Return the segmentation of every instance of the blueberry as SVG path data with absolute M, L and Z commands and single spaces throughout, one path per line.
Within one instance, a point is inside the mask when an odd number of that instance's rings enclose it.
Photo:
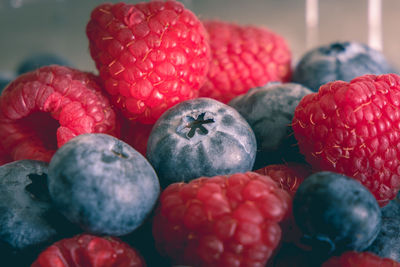
M 26 58 L 17 66 L 17 70 L 16 71 L 18 75 L 20 75 L 24 73 L 29 72 L 41 67 L 50 65 L 54 65 L 71 66 L 71 64 L 64 58 L 58 55 L 50 53 L 40 53 L 36 54 L 33 54 Z
M 283 162 L 296 161 L 305 161 L 299 152 L 290 124 L 294 115 L 294 110 L 302 98 L 306 95 L 313 92 L 307 88 L 295 83 L 270 83 L 263 87 L 251 89 L 246 94 L 236 97 L 228 104 L 235 108 L 246 120 L 254 131 L 257 142 L 257 154 L 254 169 L 258 169 L 266 166 L 270 164 L 278 164 Z
M 48 245 L 56 239 L 57 232 L 47 220 L 47 214 L 51 209 L 51 204 L 46 184 L 47 182 L 47 163 L 39 161 L 27 160 L 20 160 L 0 166 L 0 256 L 2 263 L 6 259 L 15 258 L 12 260 L 23 260 L 31 250 L 38 250 Z M 15 266 L 29 266 L 27 265 L 19 265 L 14 262 Z
M 162 187 L 174 182 L 188 181 L 202 176 L 209 177 L 249 171 L 253 167 L 256 151 L 256 141 L 253 131 L 243 117 L 233 108 L 218 101 L 208 98 L 191 99 L 180 103 L 166 111 L 157 121 L 153 128 L 148 141 L 147 152 L 147 157 L 159 176 Z
M 304 180 L 298 189 L 294 197 L 293 204 L 293 212 L 296 223 L 302 231 L 312 247 L 316 250 L 321 250 L 321 254 L 335 252 L 341 252 L 345 250 L 353 250 L 360 251 L 368 247 L 374 240 L 380 231 L 381 223 L 381 211 L 377 202 L 373 195 L 360 183 L 353 179 L 343 175 L 331 172 L 319 172 L 313 174 Z
M 394 73 L 398 72 L 388 62 L 382 53 L 364 44 L 357 42 L 336 42 L 331 44 L 313 49 L 303 56 L 295 68 L 293 74 L 292 81 L 298 83 L 302 84 L 314 91 L 318 91 L 319 87 L 325 83 L 337 80 L 350 81 L 354 78 L 366 74 L 377 74 Z
M 117 236 L 128 234 L 141 225 L 152 210 L 158 198 L 160 191 L 159 181 L 154 170 L 145 158 L 138 152 L 124 142 L 106 134 L 83 134 L 72 139 L 56 151 L 49 165 L 49 191 L 54 204 L 60 212 L 72 222 L 78 225 L 86 231 L 95 234 L 103 234 Z
M 398 199 L 394 199 L 386 206 L 382 208 L 382 223 L 381 230 L 374 242 L 366 250 L 374 253 L 378 255 L 383 258 L 390 258 L 396 261 L 400 261 L 400 203 Z

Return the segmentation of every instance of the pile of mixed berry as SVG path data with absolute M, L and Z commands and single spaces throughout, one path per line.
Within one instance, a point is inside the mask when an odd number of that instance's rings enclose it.
M 396 199 L 400 188 L 400 77 L 380 52 L 358 42 L 338 42 L 311 50 L 293 67 L 290 49 L 282 37 L 265 28 L 220 21 L 202 21 L 180 3 L 173 1 L 154 1 L 136 4 L 102 4 L 92 11 L 86 29 L 90 53 L 99 72 L 93 73 L 80 71 L 58 57 L 47 55 L 33 57 L 20 64 L 17 77 L 5 85 L 0 97 L 0 266 L 77 267 L 189 266 L 193 267 L 400 266 L 400 200 Z

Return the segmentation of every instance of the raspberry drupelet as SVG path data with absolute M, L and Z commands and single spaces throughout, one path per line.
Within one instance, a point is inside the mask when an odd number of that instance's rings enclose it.
M 103 133 L 119 136 L 119 129 L 115 112 L 101 89 L 97 77 L 92 74 L 66 67 L 53 65 L 44 67 L 20 76 L 6 87 L 0 98 L 0 145 L 11 160 L 33 159 L 49 162 L 56 149 L 77 135 L 85 133 Z
M 264 266 L 281 239 L 281 230 L 278 223 L 282 220 L 290 206 L 290 196 L 275 183 L 271 178 L 252 172 L 248 172 L 225 176 L 217 176 L 210 178 L 199 178 L 187 183 L 176 183 L 171 185 L 162 193 L 153 223 L 153 234 L 159 251 L 173 260 L 173 263 L 193 266 L 197 267 L 202 266 Z

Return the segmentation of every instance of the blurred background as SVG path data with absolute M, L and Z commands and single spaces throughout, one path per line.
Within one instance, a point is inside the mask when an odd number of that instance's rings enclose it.
M 354 40 L 368 43 L 369 39 L 368 15 L 370 2 L 366 0 L 250 0 L 182 0 L 183 3 L 202 19 L 218 19 L 236 22 L 242 24 L 252 24 L 265 26 L 286 38 L 293 52 L 293 65 L 299 59 L 306 50 L 319 44 L 325 44 L 335 41 Z M 88 51 L 88 43 L 85 33 L 85 28 L 92 8 L 105 1 L 97 0 L 0 0 L 0 73 L 14 71 L 19 62 L 30 55 L 37 53 L 48 52 L 59 55 L 67 59 L 75 68 L 94 72 L 95 68 Z M 386 56 L 396 67 L 400 68 L 400 36 L 398 28 L 400 24 L 400 0 L 381 0 L 381 23 L 378 30 L 379 40 L 378 45 Z M 317 20 L 311 16 L 316 12 L 307 15 L 306 6 L 318 2 Z M 307 29 L 306 16 L 310 19 Z M 125 1 L 135 3 L 140 1 Z

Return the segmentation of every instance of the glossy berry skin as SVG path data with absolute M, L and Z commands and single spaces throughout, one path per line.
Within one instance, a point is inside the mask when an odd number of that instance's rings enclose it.
M 364 266 L 373 267 L 400 267 L 400 263 L 390 259 L 386 258 L 382 258 L 372 253 L 368 252 L 364 252 L 358 253 L 354 251 L 346 252 L 340 256 L 333 257 L 327 261 L 322 264 L 322 267 L 366 267 Z
M 392 74 L 378 76 L 372 75 L 365 75 L 354 79 L 350 82 L 338 81 L 322 85 L 318 93 L 309 94 L 302 99 L 296 108 L 293 120 L 292 127 L 301 153 L 305 156 L 307 161 L 316 171 L 323 170 L 338 172 L 358 180 L 372 192 L 382 207 L 395 197 L 400 187 L 400 148 L 398 144 L 400 140 L 399 124 L 400 120 L 399 102 L 400 88 L 400 76 Z
M 104 133 L 119 136 L 119 128 L 115 112 L 102 90 L 97 77 L 92 74 L 66 67 L 53 65 L 44 67 L 20 76 L 7 86 L 0 97 L 0 145 L 12 160 L 31 159 L 49 162 L 55 151 L 69 140 L 77 135 L 87 133 Z
M 207 34 L 202 24 L 194 14 L 180 3 L 175 1 L 152 1 L 135 4 L 120 3 L 114 4 L 106 3 L 98 6 L 92 11 L 90 20 L 87 25 L 86 30 L 89 41 L 90 53 L 95 62 L 106 89 L 110 96 L 112 101 L 123 113 L 129 120 L 137 120 L 142 123 L 153 124 L 165 110 L 182 101 L 198 97 L 198 89 L 203 85 L 208 70 L 210 55 Z
M 278 222 L 283 219 L 290 204 L 290 196 L 278 187 L 269 177 L 250 172 L 224 176 L 217 176 L 210 178 L 199 178 L 187 183 L 175 183 L 166 188 L 163 192 L 153 222 L 153 234 L 159 251 L 171 258 L 175 265 L 184 265 L 196 267 L 255 266 L 265 266 L 266 262 L 280 241 L 281 232 Z
M 355 250 L 360 251 L 368 247 L 374 240 L 380 231 L 381 223 L 381 211 L 377 202 L 371 193 L 362 185 L 358 181 L 337 173 L 329 172 L 317 172 L 305 179 L 298 189 L 293 200 L 293 212 L 296 223 L 309 241 L 314 250 L 323 249 L 327 249 L 323 253 L 339 252 L 349 250 Z
M 338 80 L 349 81 L 359 76 L 367 74 L 374 74 L 376 75 L 390 73 L 396 73 L 396 70 L 391 66 L 382 53 L 362 43 L 356 42 L 337 42 L 315 48 L 306 53 L 300 60 L 293 72 L 292 81 L 298 83 L 302 84 L 314 91 L 317 92 L 320 86 L 329 82 Z
M 73 237 L 60 240 L 56 242 L 43 251 L 32 264 L 31 267 L 100 267 L 146 267 L 146 264 L 141 256 L 136 250 L 117 238 L 113 237 L 101 237 L 88 234 L 82 234 Z
M 147 151 L 147 158 L 155 169 L 163 187 L 173 182 L 189 181 L 202 176 L 212 177 L 218 175 L 225 175 L 252 170 L 255 158 L 256 148 L 256 140 L 253 132 L 243 117 L 231 107 L 210 98 L 198 98 L 185 101 L 173 107 L 163 114 L 154 126 L 148 140 Z
M 383 258 L 389 258 L 394 260 L 400 263 L 400 204 L 398 198 L 392 200 L 389 204 L 382 208 L 382 223 L 381 230 L 374 242 L 365 250 L 375 254 Z
M 66 59 L 59 55 L 47 52 L 42 52 L 44 53 L 33 54 L 22 60 L 18 65 L 16 71 L 18 75 L 29 72 L 33 71 L 44 66 L 56 65 L 65 66 L 71 66 L 71 63 Z
M 206 83 L 200 88 L 200 96 L 213 98 L 224 103 L 228 103 L 233 98 L 239 95 L 246 93 L 249 89 L 266 85 L 268 82 L 275 81 L 285 82 L 289 81 L 291 73 L 291 52 L 284 38 L 266 28 L 254 26 L 246 26 L 228 22 L 212 20 L 203 22 L 210 37 L 211 61 Z
M 71 221 L 90 233 L 111 235 L 116 236 L 128 234 L 140 226 L 153 209 L 160 192 L 160 186 L 155 172 L 146 159 L 138 152 L 123 142 L 111 136 L 103 134 L 85 134 L 74 138 L 67 143 L 56 152 L 49 165 L 49 191 L 57 209 Z
M 230 101 L 229 105 L 236 109 L 246 120 L 254 131 L 257 141 L 257 154 L 254 169 L 258 169 L 271 164 L 277 164 L 290 161 L 304 161 L 298 150 L 291 126 L 290 125 L 293 119 L 295 108 L 303 97 L 313 92 L 307 88 L 295 83 L 270 83 L 263 87 L 256 88 L 249 90 L 246 94 L 238 96 Z
M 44 244 L 56 236 L 56 230 L 50 225 L 46 219 L 46 213 L 51 209 L 51 204 L 46 185 L 48 169 L 48 164 L 40 161 L 26 160 L 21 160 L 6 164 L 0 167 L 0 241 L 7 243 L 13 250 L 22 250 L 27 248 Z

